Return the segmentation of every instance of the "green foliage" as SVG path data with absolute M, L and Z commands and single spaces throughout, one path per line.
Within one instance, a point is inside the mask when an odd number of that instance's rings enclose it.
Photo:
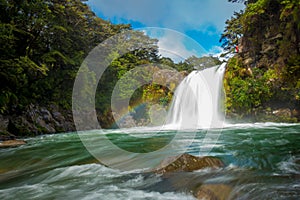
M 241 12 L 235 12 L 233 18 L 232 16 L 230 20 L 226 20 L 226 26 L 224 31 L 222 35 L 221 34 L 220 42 L 222 42 L 222 47 L 227 51 L 230 53 L 230 52 L 234 52 L 235 48 L 235 46 L 237 46 L 239 42 L 239 40 L 242 36 L 243 35 L 242 22 L 241 22 L 243 14 L 243 11 L 239 11 Z
M 238 17 L 234 17 L 230 20 L 226 22 L 228 24 L 223 35 L 226 39 L 230 39 L 228 43 L 224 43 L 224 49 L 231 50 L 236 43 L 232 36 L 239 33 L 240 37 L 239 44 L 241 51 L 229 61 L 225 76 L 226 102 L 227 113 L 231 114 L 235 113 L 241 116 L 259 116 L 258 119 L 274 120 L 273 117 L 264 117 L 261 113 L 265 112 L 270 113 L 267 109 L 287 108 L 299 110 L 300 78 L 300 4 L 298 0 L 255 0 L 251 1 L 246 1 L 246 9 Z M 234 27 L 241 27 L 239 30 Z M 289 119 L 279 119 L 283 121 Z
M 258 0 L 255 2 L 251 3 L 250 2 L 247 6 L 245 14 L 245 18 L 249 18 L 253 16 L 254 15 L 260 15 L 264 13 L 265 13 L 265 11 L 268 5 L 271 0 Z
M 252 114 L 258 109 L 266 102 L 272 98 L 273 93 L 272 93 L 270 85 L 275 77 L 274 70 L 270 70 L 264 71 L 258 68 L 252 70 L 243 68 L 240 60 L 233 58 L 228 64 L 225 80 L 226 102 L 227 100 L 226 107 L 227 111 L 231 112 L 235 112 L 243 116 L 246 115 Z
M 129 25 L 113 25 L 96 17 L 90 10 L 86 4 L 79 0 L 66 0 L 58 1 L 54 0 L 46 1 L 41 0 L 27 1 L 21 1 L 13 0 L 9 1 L 1 0 L 0 3 L 1 7 L 0 40 L 0 78 L 1 82 L 0 105 L 0 112 L 4 113 L 15 112 L 21 109 L 29 103 L 33 103 L 37 102 L 43 104 L 50 102 L 54 102 L 66 108 L 71 108 L 71 95 L 73 83 L 75 77 L 78 69 L 84 58 L 91 49 L 108 37 L 113 35 L 119 32 L 123 29 L 128 29 Z

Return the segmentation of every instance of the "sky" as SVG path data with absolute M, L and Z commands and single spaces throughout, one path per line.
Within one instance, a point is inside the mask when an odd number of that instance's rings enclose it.
M 133 29 L 137 29 L 142 30 L 151 37 L 159 39 L 158 45 L 160 52 L 163 56 L 171 57 L 174 61 L 179 61 L 178 56 L 184 58 L 194 55 L 198 57 L 209 54 L 219 54 L 222 50 L 219 40 L 225 27 L 225 21 L 231 18 L 234 12 L 244 9 L 244 5 L 240 3 L 230 3 L 226 0 L 89 0 L 88 4 L 96 15 L 115 24 L 125 23 L 126 24 L 131 24 Z

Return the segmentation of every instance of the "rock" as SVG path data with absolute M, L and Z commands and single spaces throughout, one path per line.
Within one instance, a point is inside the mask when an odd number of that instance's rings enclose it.
M 196 190 L 195 195 L 197 199 L 206 200 L 225 200 L 230 199 L 230 196 L 232 191 L 232 187 L 229 186 L 224 184 L 206 184 L 201 186 Z
M 127 128 L 136 127 L 136 123 L 132 116 L 129 114 L 127 114 L 127 115 L 123 117 L 118 119 L 118 117 L 116 123 L 118 124 L 119 128 Z
M 1 131 L 0 134 L 0 141 L 12 140 L 16 139 L 16 136 L 12 134 L 7 131 Z
M 1 115 L 0 116 L 0 141 L 15 139 L 16 136 L 8 132 L 8 129 L 9 121 L 8 117 Z
M 15 133 L 20 136 L 25 136 L 34 135 L 38 133 L 38 128 L 32 123 L 28 121 L 27 120 L 25 116 L 15 116 L 10 119 L 8 127 L 8 131 L 11 133 Z
M 28 105 L 28 109 L 25 113 L 25 117 L 26 116 L 28 121 L 32 123 L 36 128 L 37 129 L 33 132 L 42 133 L 56 133 L 55 126 L 57 123 L 53 118 L 49 110 L 48 110 L 44 107 L 40 107 L 36 105 L 30 105 L 29 107 Z
M 284 108 L 276 110 L 275 109 L 272 113 L 276 116 L 279 117 L 288 117 L 288 118 L 292 116 L 291 110 L 288 108 Z
M 65 118 L 60 112 L 56 111 L 52 113 L 53 118 L 58 122 L 61 123 L 65 121 Z
M 300 111 L 296 109 L 293 109 L 291 113 L 293 117 L 295 117 L 300 118 Z
M 0 115 L 0 132 L 3 132 L 7 130 L 9 122 L 9 119 L 8 118 L 3 116 L 4 115 Z
M 16 134 L 16 136 L 31 136 L 39 134 L 55 133 L 62 132 L 67 132 L 76 130 L 74 125 L 73 118 L 71 111 L 64 110 L 64 115 L 59 111 L 59 107 L 55 105 L 49 105 L 49 107 L 40 107 L 39 105 L 31 104 L 25 108 L 22 112 L 17 115 L 13 115 L 5 116 L 0 115 L 0 140 L 5 140 L 14 139 L 15 137 L 12 133 Z
M 0 143 L 0 148 L 3 148 L 14 147 L 26 144 L 27 143 L 23 140 L 9 140 L 1 142 Z
M 54 127 L 52 125 L 54 124 L 50 124 L 55 121 L 51 118 L 48 122 L 47 120 L 48 123 L 45 122 L 42 116 L 39 116 L 36 120 L 36 122 L 35 122 L 39 129 L 38 132 L 51 133 L 55 133 L 56 131 Z
M 273 121 L 277 122 L 281 122 L 294 123 L 298 122 L 299 118 L 299 116 L 295 116 L 296 113 L 292 111 L 288 108 L 279 108 L 281 109 L 274 110 L 272 111 L 272 115 L 271 115 L 274 119 Z
M 45 122 L 52 122 L 53 120 L 53 118 L 50 112 L 51 111 L 49 111 L 45 108 L 41 108 L 40 111 L 42 118 Z
M 168 90 L 174 91 L 179 84 L 184 78 L 186 75 L 186 73 L 184 72 L 179 72 L 175 70 L 165 69 L 161 69 L 157 71 L 156 71 L 153 76 L 153 83 L 155 83 L 163 85 L 168 87 L 170 89 Z
M 160 165 L 154 171 L 157 173 L 162 174 L 172 172 L 176 172 L 185 171 L 189 172 L 206 168 L 212 168 L 216 169 L 217 168 L 224 167 L 224 163 L 219 159 L 214 157 L 209 156 L 203 157 L 198 157 L 185 153 L 178 157 L 170 157 L 162 161 Z

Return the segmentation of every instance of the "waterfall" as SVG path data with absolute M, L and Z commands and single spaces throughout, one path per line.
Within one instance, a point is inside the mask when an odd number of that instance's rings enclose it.
M 205 69 L 201 71 L 194 71 L 189 74 L 179 85 L 175 91 L 173 99 L 167 117 L 166 124 L 171 127 L 179 129 L 186 129 L 217 128 L 222 126 L 224 119 L 224 114 L 220 111 L 221 105 L 220 105 L 222 97 L 221 94 L 223 86 L 223 77 L 225 69 L 225 63 L 221 65 Z

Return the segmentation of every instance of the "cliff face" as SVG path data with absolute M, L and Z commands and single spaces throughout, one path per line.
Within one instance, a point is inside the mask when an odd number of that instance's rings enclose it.
M 300 100 L 300 5 L 298 1 L 285 1 L 277 0 L 273 1 L 267 0 L 260 0 L 253 3 L 249 3 L 243 14 L 236 19 L 243 28 L 239 29 L 241 37 L 238 38 L 237 43 L 239 50 L 233 58 L 229 60 L 225 76 L 225 86 L 227 99 L 226 106 L 227 112 L 230 117 L 239 118 L 250 118 L 256 121 L 283 121 L 294 122 L 299 121 Z

